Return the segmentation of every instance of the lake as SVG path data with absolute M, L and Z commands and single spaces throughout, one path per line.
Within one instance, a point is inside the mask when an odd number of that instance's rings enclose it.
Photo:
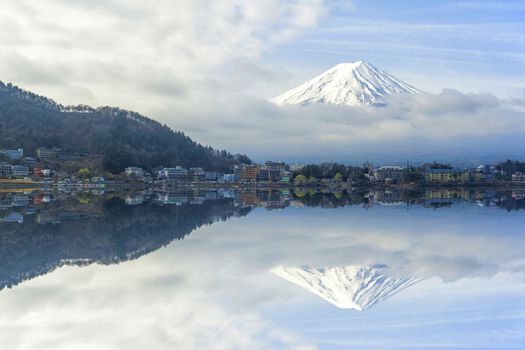
M 349 193 L 323 193 L 312 191 L 233 191 L 228 189 L 186 192 L 151 192 L 108 193 L 103 191 L 63 193 L 44 192 L 0 194 L 0 343 L 3 349 L 422 349 L 525 349 L 525 191 L 429 189 L 406 193 L 362 190 Z

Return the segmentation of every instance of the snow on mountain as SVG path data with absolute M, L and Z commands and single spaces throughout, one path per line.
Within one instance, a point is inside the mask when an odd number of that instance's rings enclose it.
M 296 267 L 278 267 L 270 270 L 275 274 L 301 287 L 322 298 L 340 308 L 347 309 L 352 309 L 362 311 L 371 307 L 377 303 L 385 300 L 404 289 L 420 281 L 418 278 L 396 278 L 385 276 L 384 268 L 376 267 L 365 267 L 357 265 L 352 265 L 347 267 L 311 268 L 306 266 Z
M 380 105 L 385 103 L 384 96 L 391 94 L 409 94 L 420 93 L 421 91 L 399 80 L 369 63 L 361 61 L 350 63 L 345 63 L 339 64 L 318 76 L 297 87 L 290 90 L 272 99 L 275 104 L 290 104 L 303 105 L 315 103 L 324 103 L 355 106 L 364 105 Z

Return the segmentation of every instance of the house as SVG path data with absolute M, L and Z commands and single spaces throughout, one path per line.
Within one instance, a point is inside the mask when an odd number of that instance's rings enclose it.
M 425 172 L 425 181 L 433 183 L 463 183 L 468 182 L 470 178 L 470 174 L 467 170 L 453 169 L 426 169 Z
M 374 170 L 374 176 L 377 181 L 384 182 L 398 182 L 402 179 L 403 175 L 403 168 L 399 166 L 382 166 Z

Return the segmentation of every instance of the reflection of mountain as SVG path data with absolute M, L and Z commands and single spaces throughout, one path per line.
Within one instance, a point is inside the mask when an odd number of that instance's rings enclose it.
M 104 202 L 102 209 L 103 215 L 92 217 L 86 217 L 81 220 L 67 221 L 57 224 L 38 224 L 33 216 L 28 216 L 23 224 L 13 223 L 2 223 L 0 235 L 0 289 L 18 284 L 24 280 L 47 273 L 63 265 L 83 265 L 95 262 L 103 264 L 113 264 L 136 258 L 158 249 L 175 240 L 182 239 L 198 227 L 220 220 L 225 220 L 235 215 L 246 215 L 250 209 L 235 208 L 232 199 L 223 199 L 205 202 L 199 205 L 184 204 L 180 206 L 161 206 L 150 203 L 138 206 L 128 206 L 118 199 L 112 199 Z
M 345 267 L 333 267 L 316 269 L 305 266 L 284 268 L 279 266 L 271 271 L 277 275 L 308 290 L 340 308 L 347 309 L 352 309 L 362 311 L 371 307 L 377 303 L 387 299 L 395 294 L 419 281 L 417 278 L 397 278 L 389 277 L 384 275 L 384 269 L 379 267 L 365 267 L 357 265 L 353 265 Z

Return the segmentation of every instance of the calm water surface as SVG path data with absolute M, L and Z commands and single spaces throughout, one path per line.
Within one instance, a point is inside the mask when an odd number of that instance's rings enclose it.
M 215 191 L 189 193 L 55 193 L 7 194 L 0 196 L 0 341 L 1 349 L 435 349 L 525 349 L 525 222 L 525 194 L 519 191 L 502 193 L 436 190 L 410 194 L 371 192 L 333 194 L 276 192 L 242 193 Z

